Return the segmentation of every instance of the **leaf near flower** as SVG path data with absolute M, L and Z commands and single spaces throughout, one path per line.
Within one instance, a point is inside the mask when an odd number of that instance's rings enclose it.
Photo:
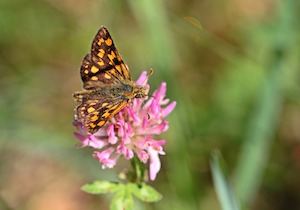
M 133 197 L 130 191 L 129 190 L 126 186 L 127 185 L 122 185 L 125 187 L 116 193 L 116 194 L 113 199 L 110 206 L 110 210 L 132 210 L 134 202 Z
M 162 195 L 157 191 L 153 188 L 151 186 L 147 185 L 144 183 L 140 185 L 134 184 L 133 185 L 132 183 L 127 185 L 130 190 L 136 197 L 145 202 L 156 202 L 162 199 Z
M 123 186 L 125 185 L 121 184 L 107 181 L 96 181 L 91 183 L 83 185 L 81 189 L 82 190 L 88 193 L 93 194 L 101 194 L 113 192 L 120 190 L 125 187 Z

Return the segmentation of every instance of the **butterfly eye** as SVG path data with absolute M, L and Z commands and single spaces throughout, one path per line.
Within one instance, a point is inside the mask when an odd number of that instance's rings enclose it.
M 136 93 L 135 98 L 142 98 L 141 94 L 137 94 Z

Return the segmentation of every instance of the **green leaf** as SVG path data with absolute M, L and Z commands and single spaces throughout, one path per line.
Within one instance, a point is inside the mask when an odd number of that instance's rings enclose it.
M 125 187 L 124 186 L 123 184 L 106 181 L 95 181 L 95 182 L 83 185 L 81 189 L 82 190 L 88 193 L 95 194 L 101 194 L 107 193 L 114 192 L 118 190 L 120 190 Z
M 124 185 L 124 189 L 123 187 L 114 197 L 112 201 L 110 206 L 110 210 L 132 210 L 133 208 L 133 204 L 134 202 L 133 197 L 129 189 Z
M 162 195 L 153 188 L 150 186 L 143 183 L 140 185 L 135 184 L 131 183 L 127 185 L 128 187 L 135 196 L 141 200 L 145 202 L 156 202 L 162 199 Z
M 220 165 L 220 156 L 218 152 L 214 152 L 212 157 L 211 166 L 213 178 L 214 183 L 218 198 L 221 204 L 222 209 L 225 210 L 239 210 L 239 208 L 235 197 L 231 187 L 228 181 L 224 175 Z

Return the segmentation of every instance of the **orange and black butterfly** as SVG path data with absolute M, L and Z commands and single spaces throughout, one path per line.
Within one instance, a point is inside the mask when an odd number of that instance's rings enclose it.
M 125 107 L 134 98 L 143 98 L 147 96 L 147 91 L 144 87 L 136 85 L 132 80 L 128 67 L 125 64 L 119 54 L 107 29 L 103 25 L 96 35 L 92 43 L 91 52 L 84 57 L 80 71 L 81 78 L 83 82 L 83 87 L 85 90 L 76 92 L 72 95 L 77 102 L 80 102 L 76 109 L 76 113 L 75 117 L 77 121 L 82 122 L 86 131 L 92 134 L 96 132 L 110 119 Z

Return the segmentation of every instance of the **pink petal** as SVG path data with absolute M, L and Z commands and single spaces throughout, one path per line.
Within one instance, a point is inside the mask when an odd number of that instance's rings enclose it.
M 130 123 L 127 123 L 126 128 L 127 126 L 127 131 L 129 138 L 134 136 L 135 134 L 135 132 L 133 128 Z
M 166 95 L 166 83 L 164 82 L 162 82 L 160 86 L 153 94 L 153 95 L 156 101 L 157 99 L 158 103 L 160 103 L 164 100 L 163 99 Z
M 144 131 L 147 127 L 148 125 L 148 116 L 145 116 L 143 119 L 142 126 L 141 126 Z
M 124 127 L 123 128 L 123 132 L 124 134 L 122 138 L 122 142 L 125 144 L 130 144 L 131 142 L 130 143 L 130 138 L 126 128 L 127 126 L 128 128 L 127 124 L 129 123 L 125 123 Z
M 130 118 L 132 118 L 134 126 L 135 125 L 139 125 L 141 121 L 136 112 L 134 112 L 130 107 L 128 110 L 128 114 Z
M 102 139 L 97 138 L 93 135 L 83 135 L 79 133 L 74 133 L 74 136 L 80 140 L 82 144 L 81 147 L 84 147 L 88 146 L 96 149 L 100 149 L 107 145 L 107 142 L 104 140 L 100 140 Z
M 149 157 L 148 153 L 143 150 L 142 150 L 138 152 L 137 155 L 141 162 L 144 162 L 142 163 L 146 164 L 149 158 Z
M 108 142 L 111 144 L 116 144 L 118 139 L 115 134 L 114 125 L 115 124 L 112 124 L 108 126 L 107 130 L 108 138 Z
M 138 85 L 140 85 L 140 86 L 147 82 L 148 78 L 147 76 L 147 72 L 145 71 L 143 71 L 135 83 Z
M 123 154 L 125 158 L 130 159 L 134 157 L 134 155 L 133 151 L 127 148 L 126 147 L 123 143 L 117 147 L 117 151 L 119 154 Z
M 103 137 L 107 137 L 108 136 L 107 131 L 107 125 L 105 125 L 105 126 L 101 128 L 95 133 L 93 135 L 100 138 Z
M 96 149 L 100 149 L 107 145 L 108 145 L 107 140 L 107 138 L 101 139 L 100 138 L 93 135 L 89 135 L 89 146 Z
M 157 150 L 156 150 L 151 147 L 148 148 L 148 153 L 150 157 L 149 172 L 149 176 L 151 181 L 155 180 L 156 176 L 159 171 L 161 167 L 161 163 L 159 158 Z
M 160 118 L 160 107 L 156 100 L 153 100 L 151 106 L 149 110 L 150 119 Z
M 114 153 L 114 149 L 113 148 L 109 148 L 109 149 L 102 151 L 103 152 L 96 151 L 93 153 L 93 157 L 97 158 L 99 162 L 100 162 L 104 165 L 102 165 L 102 169 L 108 168 L 112 168 L 116 165 L 117 157 L 118 159 L 117 155 L 115 158 L 110 158 L 110 156 Z
M 165 152 L 163 151 L 163 147 L 166 143 L 166 140 L 153 140 L 152 145 L 152 147 L 156 149 L 157 150 L 159 154 L 164 155 L 165 155 Z
M 157 134 L 157 135 L 162 133 L 168 130 L 169 126 L 168 127 L 168 122 L 165 120 L 164 120 L 158 125 L 156 125 L 152 127 L 148 127 L 147 132 L 146 130 L 147 134 L 153 135 L 151 134 Z
M 171 103 L 166 107 L 162 110 L 162 116 L 163 118 L 167 116 L 173 111 L 176 106 L 177 103 L 174 101 Z
M 143 99 L 135 98 L 132 100 L 132 106 L 131 107 L 133 111 L 134 109 L 134 112 L 139 112 L 139 111 L 141 108 L 142 102 L 143 104 Z
M 118 125 L 118 129 L 117 133 L 118 137 L 123 137 L 124 135 L 123 123 L 119 122 L 116 124 Z
M 154 99 L 154 97 L 153 97 L 149 98 L 149 100 L 144 104 L 143 109 L 143 110 L 147 112 L 147 111 L 151 105 Z

